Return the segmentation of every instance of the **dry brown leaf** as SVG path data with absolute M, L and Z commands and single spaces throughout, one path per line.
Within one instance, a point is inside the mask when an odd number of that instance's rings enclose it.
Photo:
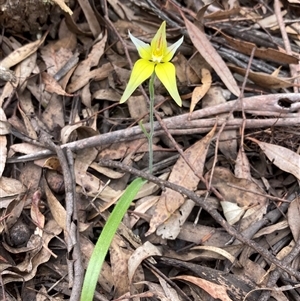
M 45 150 L 47 149 L 28 143 L 17 143 L 12 145 L 11 144 L 10 151 L 11 155 L 13 155 L 13 153 L 30 154 L 31 154 Z
M 180 276 L 175 277 L 171 278 L 174 279 L 186 281 L 194 284 L 198 286 L 204 290 L 211 296 L 216 299 L 219 299 L 223 301 L 233 301 L 229 297 L 225 286 L 216 284 L 207 280 L 192 276 L 186 275 L 182 275 Z
M 20 71 L 20 65 L 17 65 L 15 69 L 15 71 L 16 77 L 14 82 L 7 82 L 4 87 L 2 91 L 2 93 L 0 99 L 0 107 L 2 107 L 3 103 L 6 98 L 10 97 L 16 88 L 19 84 L 20 75 L 19 77 Z M 0 64 L 0 70 L 1 68 L 1 62 Z
M 45 90 L 50 93 L 55 93 L 59 95 L 68 96 L 73 96 L 73 94 L 70 94 L 65 91 L 64 90 L 60 85 L 52 76 L 45 72 L 44 71 L 41 75 L 43 82 L 45 85 Z
M 32 96 L 28 90 L 25 90 L 24 92 L 19 95 L 19 101 L 20 107 L 28 117 L 33 115 L 35 113 L 35 109 L 33 104 L 32 101 Z M 21 65 L 24 61 L 20 64 Z
M 186 221 L 195 205 L 194 201 L 187 199 L 181 207 L 173 213 L 173 215 L 165 222 L 159 226 L 157 227 L 156 234 L 160 236 L 164 239 L 169 239 L 173 240 L 176 239 L 180 232 L 183 225 Z
M 48 45 L 42 48 L 40 52 L 44 62 L 45 62 L 47 69 L 47 73 L 52 76 L 54 76 L 68 61 L 70 59 L 73 57 L 73 53 L 71 49 L 67 48 L 67 44 L 66 46 L 64 42 L 68 42 L 68 38 L 66 38 L 62 40 L 59 40 L 55 43 L 48 44 Z
M 6 164 L 7 152 L 7 141 L 6 137 L 1 135 L 0 138 L 0 179 L 2 175 Z
M 27 198 L 31 198 L 33 194 L 33 193 L 37 191 L 40 184 L 40 181 L 42 173 L 42 168 L 38 166 L 32 162 L 26 162 L 22 168 L 21 173 L 19 177 L 20 181 L 27 187 L 27 191 L 26 192 Z
M 43 184 L 43 188 L 45 192 L 48 205 L 53 217 L 56 222 L 61 228 L 61 229 L 66 230 L 66 211 L 65 209 L 57 199 L 52 192 L 49 187 L 44 177 L 42 181 Z
M 72 78 L 72 82 L 76 81 L 79 78 L 85 73 L 89 72 L 91 68 L 97 66 L 99 63 L 99 61 L 102 56 L 103 55 L 107 40 L 107 33 L 105 33 L 105 34 L 101 40 L 94 44 L 92 49 L 87 58 L 79 63 L 73 74 Z
M 159 196 L 153 195 L 149 195 L 149 196 L 139 199 L 135 204 L 135 208 L 133 212 L 130 217 L 130 227 L 128 228 L 132 229 L 136 223 L 140 220 L 141 216 L 143 216 L 150 208 L 154 207 L 159 198 Z
M 212 246 L 219 247 L 224 247 L 226 243 L 231 239 L 230 235 L 225 233 L 221 228 L 217 228 L 206 226 L 202 224 L 196 224 L 196 225 L 192 222 L 186 221 L 182 227 L 181 231 L 178 236 L 179 239 L 194 243 L 198 245 L 199 244 Z
M 255 24 L 254 28 L 269 28 L 273 27 L 278 28 L 278 16 L 277 18 L 276 14 L 272 14 L 262 19 L 257 21 L 258 24 Z M 283 10 L 279 13 L 281 14 L 281 18 L 287 14 L 287 10 Z
M 10 125 L 7 121 L 6 116 L 2 108 L 0 106 L 0 135 L 6 135 L 11 133 L 11 129 Z
M 232 8 L 224 10 L 220 10 L 214 11 L 203 16 L 204 19 L 207 20 L 220 20 L 229 18 L 233 18 L 232 17 L 240 12 L 239 2 L 234 0 L 235 1 L 227 1 L 223 3 L 224 7 L 228 6 L 228 4 L 232 7 Z M 236 3 L 232 5 L 231 5 L 228 3 L 232 2 Z
M 146 235 L 153 233 L 159 225 L 166 221 L 180 206 L 184 203 L 185 199 L 183 195 L 173 190 L 166 188 L 162 193 L 158 202 L 156 206 L 155 212 L 151 219 L 150 223 L 150 227 Z M 200 140 L 190 147 L 184 152 L 186 157 L 192 165 L 197 173 L 202 175 L 207 152 L 211 141 L 214 135 L 216 127 L 214 127 L 204 138 Z M 193 171 L 187 164 L 181 156 L 176 162 L 170 175 L 169 180 L 172 183 L 180 185 L 186 188 L 191 190 L 195 190 L 199 182 L 199 177 L 195 175 Z
M 41 39 L 40 39 L 36 41 L 25 45 L 16 50 L 11 53 L 0 62 L 1 66 L 8 69 L 13 66 L 19 63 L 37 51 L 37 50 L 43 43 L 48 33 L 49 32 L 46 32 Z
M 82 0 L 78 0 L 78 2 L 85 16 L 88 23 L 90 29 L 94 37 L 97 38 L 99 35 L 101 31 L 100 25 L 97 18 L 96 14 L 91 5 L 89 1 Z
M 258 140 L 254 138 L 247 138 L 250 140 L 258 144 L 261 149 L 271 162 L 282 170 L 289 173 L 293 174 L 299 181 L 300 179 L 300 155 L 284 147 L 278 145 L 261 142 Z
M 241 178 L 251 180 L 252 177 L 251 176 L 250 164 L 248 158 L 245 153 L 243 145 L 241 145 L 239 149 L 238 154 L 236 160 L 235 168 L 234 173 L 237 178 Z
M 253 238 L 257 238 L 263 236 L 263 235 L 267 235 L 283 229 L 287 229 L 289 226 L 288 221 L 286 220 L 279 222 L 270 226 L 265 227 L 257 232 L 253 237 Z M 290 205 L 289 208 L 291 207 Z
M 82 178 L 87 176 L 86 175 L 85 171 L 86 172 L 90 166 L 90 164 L 94 161 L 96 157 L 98 152 L 96 148 L 84 148 L 86 149 L 79 150 L 77 153 L 74 165 L 74 169 L 76 177 L 76 181 L 80 186 L 81 180 Z
M 220 77 L 227 88 L 236 96 L 240 96 L 240 91 L 238 86 L 232 74 L 223 60 L 207 38 L 205 34 L 195 25 L 188 20 L 189 19 L 184 18 L 185 24 L 187 28 L 190 37 L 194 45 L 199 52 L 215 71 Z
M 40 231 L 44 228 L 45 222 L 45 217 L 41 212 L 39 208 L 41 199 L 41 195 L 42 195 L 40 190 L 38 190 L 33 194 L 32 199 L 30 215 L 32 219 L 37 226 L 37 229 L 39 229 L 39 235 L 42 236 L 42 231 Z
M 6 116 L 2 108 L 0 106 L 0 179 L 4 170 L 7 156 L 7 139 L 5 135 L 10 133 L 10 125 L 7 121 Z
M 145 98 L 143 95 L 138 95 L 140 96 L 130 96 L 126 103 L 127 103 L 129 112 L 131 118 L 135 120 L 138 120 L 143 117 L 148 115 L 149 111 L 146 99 Z
M 65 124 L 65 123 L 64 100 L 63 102 L 62 97 L 56 94 L 52 94 L 46 108 L 42 114 L 42 120 L 44 124 L 47 128 L 48 129 L 54 132 L 58 131 L 58 129 L 63 128 Z
M 38 138 L 38 137 L 34 128 L 32 125 L 28 115 L 20 108 L 19 107 L 19 112 L 20 112 L 22 117 L 24 126 L 25 126 L 23 130 L 24 130 L 27 136 L 34 140 L 37 140 Z
M 300 212 L 300 200 L 297 196 L 291 203 L 288 209 L 287 218 L 288 224 L 291 230 L 293 237 L 295 241 L 299 241 L 298 240 L 300 236 L 300 218 L 299 220 Z
M 8 205 L 18 196 L 24 193 L 26 190 L 25 186 L 19 181 L 13 178 L 10 178 L 2 176 L 0 179 L 0 208 L 7 208 Z
M 111 63 L 107 63 L 105 64 L 104 64 L 99 68 L 88 71 L 86 70 L 81 76 L 70 83 L 67 87 L 68 94 L 69 93 L 73 93 L 78 90 L 85 86 L 91 79 L 100 80 L 107 78 L 108 76 L 114 69 Z M 120 67 L 124 66 L 128 63 L 124 60 L 123 61 L 119 61 L 115 62 L 116 65 Z
M 295 57 L 279 51 L 275 49 L 269 48 L 258 48 L 255 44 L 241 40 L 238 40 L 227 35 L 221 32 L 222 34 L 226 39 L 229 45 L 234 49 L 239 52 L 241 52 L 248 55 L 251 55 L 252 49 L 256 47 L 255 51 L 254 56 L 265 60 L 276 62 L 282 64 L 298 64 L 298 58 Z
M 96 163 L 97 162 L 92 162 L 89 167 L 104 175 L 111 179 L 118 179 L 124 176 L 124 174 L 123 172 L 119 172 L 106 167 L 101 166 Z
M 270 89 L 275 89 L 286 88 L 294 86 L 294 84 L 291 80 L 287 78 L 283 78 L 275 77 L 271 75 L 265 73 L 259 72 L 255 72 L 250 70 L 248 76 L 248 78 L 256 84 L 262 87 Z M 233 71 L 241 75 L 245 76 L 246 72 L 246 69 L 238 67 L 234 65 L 230 64 L 228 64 L 229 68 Z
M 98 158 L 109 158 L 112 160 L 121 159 L 128 154 L 133 153 L 143 153 L 148 151 L 148 145 L 147 140 L 146 138 L 142 138 L 134 141 L 136 142 L 134 143 L 133 144 L 132 141 L 119 142 L 121 143 L 116 142 L 101 151 Z M 154 144 L 153 146 L 154 151 L 158 150 L 162 150 L 162 148 Z M 155 137 L 154 139 L 154 143 L 155 143 Z
M 202 75 L 201 79 L 202 83 L 202 85 L 198 87 L 197 87 L 193 90 L 190 108 L 190 112 L 193 112 L 196 105 L 204 96 L 207 92 L 211 86 L 212 80 L 211 74 L 209 70 L 205 68 L 204 67 L 201 71 Z
M 234 256 L 227 251 L 222 248 L 217 247 L 213 246 L 199 246 L 191 248 L 191 250 L 198 250 L 202 251 L 202 250 L 216 253 L 227 259 L 234 265 L 236 265 L 236 264 L 240 267 L 241 267 L 235 256 Z
M 36 66 L 37 52 L 35 52 L 21 62 L 20 65 L 20 69 L 19 84 L 20 88 L 19 93 L 22 94 L 22 93 L 25 89 L 27 84 L 27 80 L 33 71 Z
M 121 96 L 121 95 L 112 89 L 110 88 L 106 88 L 108 89 L 100 89 L 94 92 L 92 96 L 92 99 L 98 99 L 103 100 L 103 99 L 111 101 L 115 101 L 116 102 L 120 100 Z
M 7 207 L 5 211 L 5 213 L 8 217 L 9 215 L 9 219 L 6 219 L 5 228 L 8 229 L 9 229 L 15 225 L 18 221 L 20 217 L 24 210 L 24 207 L 25 203 L 23 198 L 21 202 L 19 198 L 17 198 L 11 202 Z M 1 227 L 4 226 L 2 222 Z M 2 233 L 2 228 L 1 231 Z
M 176 68 L 176 76 L 180 83 L 184 85 L 189 84 L 198 84 L 200 83 L 200 79 L 197 74 L 196 72 L 198 71 L 194 70 L 194 67 L 199 68 L 199 71 L 202 70 L 203 66 L 198 66 L 200 63 L 200 58 L 199 60 L 195 60 L 195 65 L 197 62 L 197 66 L 194 66 L 194 60 L 190 65 L 189 62 L 183 54 L 179 53 L 173 58 L 172 62 Z
M 68 125 L 64 127 L 61 131 L 61 140 L 63 144 L 64 144 L 77 139 L 82 139 L 98 135 L 100 133 L 90 127 L 84 125 L 86 121 L 82 121 L 72 125 Z
M 126 245 L 118 235 L 116 235 L 111 243 L 109 251 L 110 255 L 110 262 L 112 270 L 113 281 L 114 285 L 114 294 L 117 298 L 126 293 L 130 290 L 130 284 L 128 274 L 128 260 L 131 255 L 132 251 L 127 248 Z M 122 277 L 119 276 L 122 275 Z
M 135 272 L 142 262 L 144 260 L 152 256 L 161 256 L 162 254 L 158 247 L 154 246 L 154 245 L 147 241 L 143 244 L 143 245 L 137 248 L 131 255 L 128 260 L 128 271 L 129 283 L 133 283 L 132 282 Z
M 249 216 L 250 213 L 254 215 L 256 211 L 260 212 L 259 209 L 263 208 L 265 211 L 267 203 L 267 198 L 263 196 L 264 192 L 260 188 L 258 185 L 251 181 L 244 179 L 236 178 L 228 169 L 221 167 L 216 167 L 212 176 L 212 185 L 219 190 L 225 201 L 222 201 L 221 203 L 226 220 L 227 219 L 228 223 L 233 224 L 240 220 L 241 217 L 245 214 L 244 217 Z M 253 210 L 249 211 L 248 215 L 245 215 L 246 210 L 253 208 Z M 210 176 L 210 172 L 205 176 Z M 260 193 L 261 195 L 256 194 Z

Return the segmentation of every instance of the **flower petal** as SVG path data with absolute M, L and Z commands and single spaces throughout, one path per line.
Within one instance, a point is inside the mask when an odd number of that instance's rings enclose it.
M 148 60 L 150 60 L 152 57 L 151 51 L 151 47 L 150 45 L 135 37 L 129 32 L 128 32 L 131 40 L 134 44 L 137 49 L 139 54 L 141 58 Z
M 154 70 L 155 63 L 151 62 L 147 61 L 149 60 L 140 59 L 134 64 L 133 68 L 129 81 L 123 94 L 120 100 L 120 103 L 124 103 L 131 95 L 141 83 L 143 83 L 146 79 L 150 77 Z
M 176 81 L 176 74 L 175 67 L 172 63 L 168 62 L 164 62 L 166 63 L 161 63 L 156 65 L 155 68 L 155 72 L 157 76 L 162 83 L 165 87 L 178 106 L 182 106 L 182 101 L 178 92 Z
M 155 62 L 161 62 L 162 59 L 167 51 L 166 31 L 166 22 L 164 21 L 161 25 L 151 42 L 151 44 L 152 60 Z
M 178 41 L 168 47 L 167 46 L 167 51 L 164 56 L 162 60 L 164 62 L 169 62 L 173 57 L 176 51 L 182 43 L 184 38 L 183 35 Z

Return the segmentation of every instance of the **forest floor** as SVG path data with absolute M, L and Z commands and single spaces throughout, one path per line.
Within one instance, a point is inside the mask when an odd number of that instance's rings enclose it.
M 215 1 L 211 6 L 197 0 L 167 1 L 146 0 L 138 1 L 109 0 L 97 1 L 34 1 L 22 1 L 17 5 L 11 1 L 1 4 L 0 21 L 2 25 L 0 75 L 0 270 L 0 300 L 79 300 L 86 268 L 98 238 L 112 210 L 130 183 L 138 176 L 148 180 L 129 207 L 106 255 L 94 294 L 94 300 L 158 300 L 287 301 L 300 300 L 299 272 L 300 230 L 300 203 L 299 192 L 300 170 L 300 107 L 299 81 L 300 25 L 299 19 L 300 1 Z M 166 22 L 166 36 L 169 46 L 184 37 L 171 62 L 176 68 L 176 81 L 182 105 L 175 102 L 157 77 L 154 83 L 154 98 L 153 173 L 149 173 L 149 146 L 145 131 L 149 131 L 149 84 L 147 79 L 123 104 L 120 100 L 139 54 L 128 33 L 149 44 L 164 20 Z M 172 83 L 172 77 L 166 72 L 164 80 Z

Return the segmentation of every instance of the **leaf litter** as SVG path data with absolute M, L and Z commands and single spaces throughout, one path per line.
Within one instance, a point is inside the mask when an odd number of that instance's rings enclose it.
M 167 37 L 170 42 L 184 34 L 185 42 L 173 59 L 183 108 L 176 107 L 160 83 L 155 82 L 155 106 L 167 129 L 155 122 L 154 155 L 154 181 L 146 174 L 142 174 L 149 180 L 128 211 L 114 239 L 98 280 L 95 300 L 193 300 L 298 300 L 299 295 L 295 282 L 300 280 L 298 259 L 299 247 L 300 116 L 299 86 L 294 71 L 298 63 L 299 42 L 298 21 L 294 12 L 300 7 L 296 1 L 283 1 L 284 9 L 278 14 L 279 1 L 260 2 L 253 10 L 254 2 L 231 1 L 221 6 L 217 3 L 200 7 L 198 1 L 183 1 L 180 8 L 175 0 L 162 5 L 157 1 L 107 1 L 103 7 L 92 1 L 26 1 L 15 8 L 0 3 L 2 13 L 18 15 L 22 18 L 0 18 L 5 25 L 2 37 L 0 71 L 1 86 L 0 91 L 0 229 L 1 299 L 7 300 L 68 300 L 79 300 L 82 278 L 96 241 L 111 210 L 133 178 L 148 168 L 148 146 L 141 128 L 137 125 L 140 119 L 147 128 L 147 104 L 141 90 L 135 92 L 126 105 L 118 104 L 129 77 L 131 65 L 138 57 L 128 38 L 128 29 L 146 42 L 150 41 L 162 19 L 167 21 Z M 32 3 L 45 6 L 40 19 L 24 19 L 22 13 L 33 8 Z M 282 274 L 275 263 L 288 273 Z M 114 167 L 113 162 L 122 163 Z

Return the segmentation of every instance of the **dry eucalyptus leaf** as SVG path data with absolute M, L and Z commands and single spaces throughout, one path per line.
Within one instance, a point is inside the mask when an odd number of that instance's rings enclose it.
M 295 241 L 299 241 L 298 240 L 300 236 L 299 230 L 300 232 L 300 218 L 299 220 L 300 212 L 300 200 L 297 196 L 291 203 L 288 209 L 287 218 L 288 224 L 291 230 L 293 237 Z
M 0 62 L 0 66 L 2 66 L 2 68 L 6 68 L 8 69 L 24 60 L 25 59 L 37 51 L 37 50 L 43 43 L 48 33 L 49 32 L 46 32 L 41 39 L 40 39 L 36 41 L 25 45 L 16 50 L 11 53 Z
M 121 95 L 112 89 L 110 88 L 106 89 L 100 89 L 94 92 L 92 96 L 92 99 L 95 99 L 106 100 L 118 102 L 120 100 L 121 96 Z
M 228 296 L 226 287 L 222 285 L 217 284 L 204 279 L 193 276 L 185 275 L 180 275 L 182 276 L 178 276 L 171 278 L 174 279 L 181 280 L 189 282 L 194 284 L 198 286 L 204 290 L 211 296 L 216 299 L 219 299 L 223 301 L 232 301 L 232 299 Z
M 224 211 L 225 218 L 227 219 L 228 223 L 233 224 L 240 220 L 240 219 L 248 209 L 252 208 L 254 211 L 253 213 L 261 208 L 265 208 L 267 202 L 267 198 L 263 195 L 264 193 L 257 184 L 253 182 L 246 179 L 241 179 L 234 176 L 228 169 L 221 167 L 216 167 L 213 172 L 211 184 L 217 189 L 223 197 L 225 201 L 222 201 L 221 204 Z M 212 175 L 210 171 L 206 176 L 208 177 Z
M 38 140 L 38 137 L 36 132 L 32 124 L 29 116 L 20 108 L 19 107 L 19 111 L 22 117 L 24 126 L 24 130 L 27 136 L 34 140 Z
M 248 158 L 245 153 L 243 146 L 242 144 L 239 149 L 238 154 L 236 160 L 235 168 L 234 173 L 236 177 L 251 180 L 252 176 L 251 178 L 250 164 Z
M 91 79 L 100 80 L 106 79 L 111 72 L 114 71 L 114 65 L 113 67 L 111 63 L 107 63 L 102 65 L 99 68 L 91 70 L 92 71 L 87 70 L 80 75 L 81 76 L 73 80 L 67 87 L 67 92 L 69 93 L 73 93 L 78 90 L 85 86 Z M 122 67 L 126 65 L 127 63 L 128 62 L 123 59 L 116 62 L 114 62 L 118 67 Z
M 259 48 L 253 43 L 242 40 L 238 40 L 223 33 L 222 33 L 229 45 L 235 49 L 235 50 L 248 55 L 250 56 L 253 48 L 255 47 L 256 49 L 254 55 L 254 56 L 262 59 L 265 60 L 276 62 L 282 64 L 297 64 L 298 62 L 298 58 L 275 49 L 271 48 L 265 48 L 263 47 Z
M 193 90 L 190 108 L 190 112 L 193 112 L 196 105 L 204 96 L 207 92 L 211 86 L 212 80 L 211 74 L 209 70 L 205 68 L 202 68 L 201 71 L 202 75 L 201 79 L 202 85 L 197 87 Z
M 4 136 L 0 135 L 0 179 L 2 175 L 6 164 L 7 152 L 7 140 L 6 136 Z M 0 128 L 1 126 L 1 121 L 0 123 Z
M 113 279 L 115 294 L 116 298 L 121 296 L 130 290 L 130 286 L 128 274 L 128 260 L 132 253 L 130 249 L 126 247 L 126 245 L 118 235 L 115 235 L 110 247 L 109 251 L 110 255 L 110 261 Z M 119 276 L 122 275 L 122 277 Z
M 248 76 L 249 79 L 259 86 L 262 87 L 269 89 L 276 89 L 292 87 L 294 84 L 292 80 L 288 78 L 283 78 L 272 76 L 272 75 L 260 72 L 255 72 L 250 70 Z M 244 76 L 245 76 L 247 70 L 243 68 L 235 66 L 236 65 L 229 64 L 228 66 L 232 71 Z
M 86 72 L 90 71 L 91 68 L 97 66 L 99 63 L 100 58 L 101 58 L 104 53 L 105 47 L 107 40 L 107 34 L 105 34 L 102 39 L 94 44 L 92 49 L 87 58 L 79 63 L 72 77 L 72 81 L 74 81 L 78 78 L 80 77 Z
M 0 208 L 6 208 L 10 203 L 12 201 L 18 196 L 22 194 L 26 191 L 26 187 L 19 181 L 15 179 L 2 176 L 0 179 Z
M 142 95 L 138 96 L 131 96 L 127 101 L 127 103 L 130 115 L 134 120 L 137 120 L 143 117 L 147 120 L 148 118 L 149 111 L 145 97 Z
M 150 228 L 146 234 L 148 235 L 154 232 L 158 226 L 167 220 L 185 201 L 185 197 L 181 194 L 167 187 L 162 193 L 156 207 L 155 212 L 150 221 Z M 194 168 L 195 172 L 202 175 L 207 152 L 211 141 L 214 135 L 216 127 L 214 127 L 206 136 L 187 149 L 184 153 L 186 157 Z M 199 181 L 199 177 L 194 172 L 187 164 L 181 156 L 175 164 L 169 177 L 169 182 L 180 185 L 191 190 L 196 190 Z
M 238 86 L 232 74 L 226 64 L 207 38 L 205 33 L 201 31 L 198 27 L 189 21 L 188 19 L 184 18 L 185 24 L 187 28 L 190 37 L 194 45 L 199 52 L 221 78 L 227 88 L 236 96 L 240 96 L 240 91 Z
M 50 93 L 55 93 L 59 95 L 68 96 L 73 96 L 73 94 L 70 94 L 65 91 L 64 90 L 60 85 L 52 76 L 45 72 L 44 71 L 41 75 L 43 82 L 45 86 L 45 90 Z
M 211 246 L 199 246 L 191 248 L 191 250 L 198 250 L 202 251 L 203 250 L 219 254 L 220 255 L 229 260 L 233 265 L 234 265 L 238 264 L 236 265 L 240 266 L 237 260 L 235 259 L 237 258 L 222 248 Z
M 45 179 L 43 177 L 43 187 L 45 192 L 48 205 L 53 217 L 56 222 L 61 228 L 61 229 L 66 230 L 66 210 L 54 195 L 50 189 Z
M 72 37 L 72 33 L 71 36 L 60 40 L 54 43 L 50 43 L 46 46 L 45 46 L 40 50 L 42 58 L 46 65 L 48 74 L 54 77 L 69 60 L 73 57 L 73 53 L 71 48 L 70 50 L 70 47 L 69 42 Z M 73 44 L 71 39 L 71 45 Z
M 164 239 L 169 239 L 173 240 L 176 239 L 180 232 L 183 225 L 186 221 L 195 205 L 194 201 L 187 199 L 181 207 L 173 213 L 173 215 L 164 223 L 157 227 L 156 234 L 160 236 Z
M 137 248 L 131 255 L 128 260 L 128 273 L 129 281 L 131 284 L 135 273 L 135 272 L 142 262 L 144 260 L 152 256 L 161 256 L 162 254 L 160 248 L 150 243 L 151 242 L 146 241 L 143 245 Z
M 271 162 L 282 170 L 289 173 L 293 174 L 299 181 L 300 179 L 300 155 L 284 147 L 278 145 L 262 142 L 254 138 L 247 138 L 250 140 L 258 144 L 261 149 Z

